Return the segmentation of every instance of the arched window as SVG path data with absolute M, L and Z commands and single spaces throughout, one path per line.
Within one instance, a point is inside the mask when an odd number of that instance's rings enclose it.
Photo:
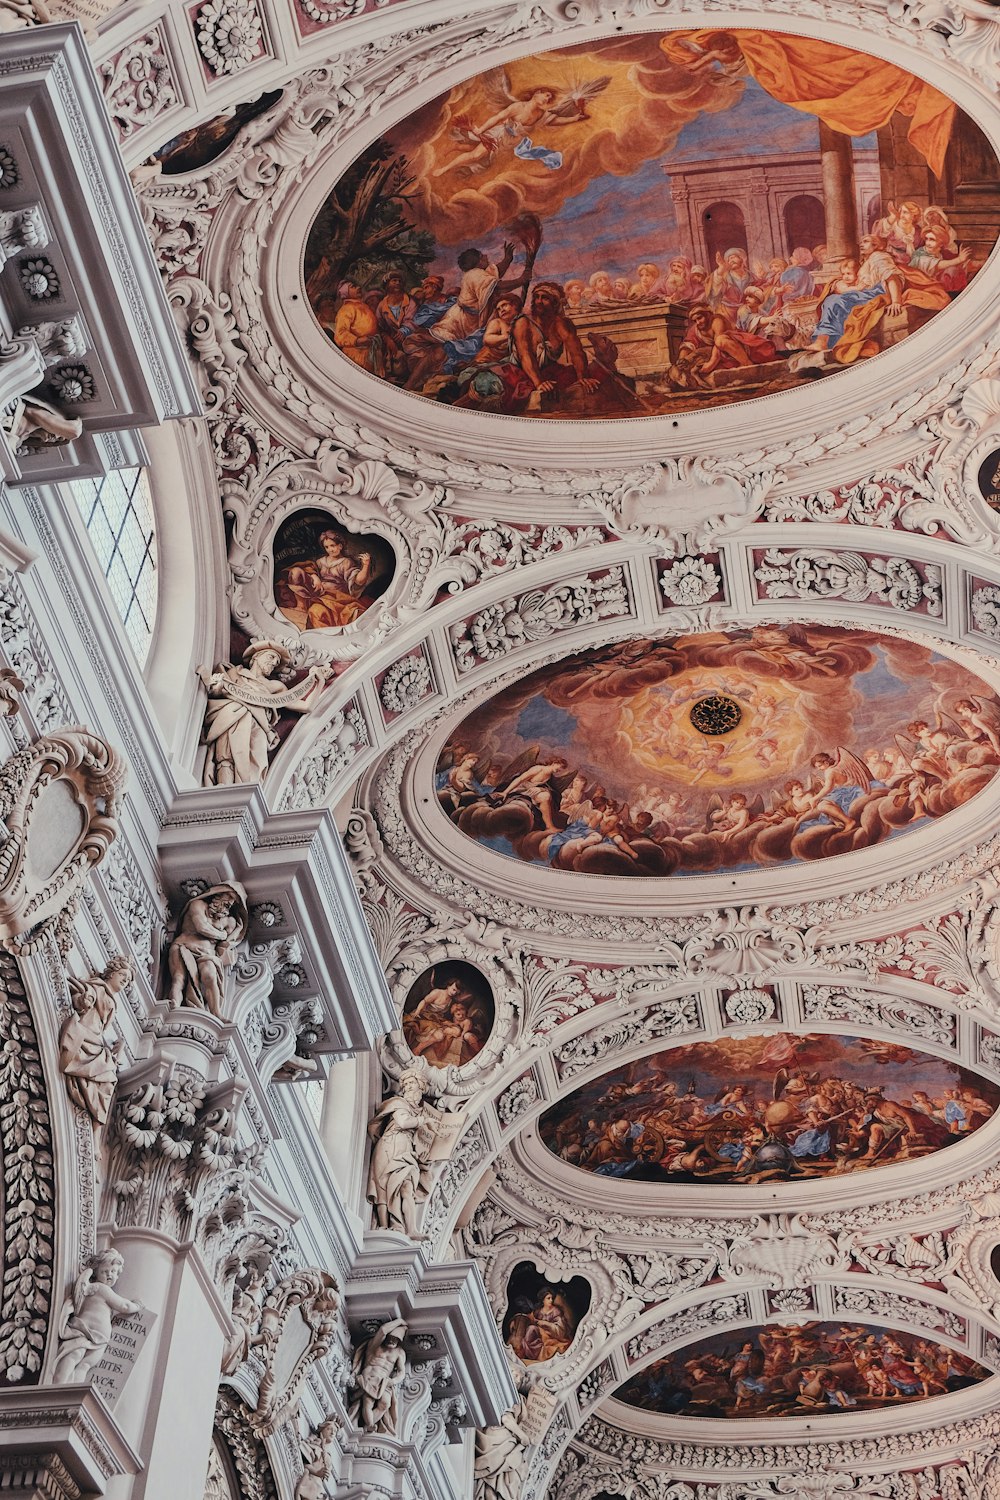
M 784 207 L 784 220 L 787 252 L 799 247 L 811 249 L 825 242 L 827 234 L 825 208 L 820 198 L 809 194 L 802 194 L 789 198 Z
M 152 505 L 146 469 L 130 468 L 111 472 L 101 479 L 73 480 L 71 487 L 113 601 L 140 667 L 145 665 L 151 643 L 157 604 L 157 564 Z
M 707 264 L 710 269 L 714 268 L 716 253 L 725 254 L 728 249 L 735 248 L 748 252 L 748 241 L 744 216 L 740 207 L 732 202 L 723 200 L 711 204 L 702 212 L 702 222 L 708 258 Z

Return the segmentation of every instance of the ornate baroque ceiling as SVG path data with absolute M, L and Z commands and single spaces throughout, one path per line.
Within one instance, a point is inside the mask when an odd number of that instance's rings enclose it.
M 995 1452 L 1000 1371 L 1000 1121 L 1000 784 L 1000 379 L 997 375 L 1000 205 L 1000 28 L 986 0 L 780 0 L 758 9 L 710 0 L 541 0 L 536 5 L 215 0 L 184 12 L 148 4 L 107 32 L 103 77 L 160 267 L 198 369 L 228 530 L 233 661 L 252 637 L 279 641 L 296 668 L 333 667 L 318 707 L 284 722 L 264 787 L 275 808 L 335 807 L 399 1015 L 381 1058 L 387 1090 L 416 1070 L 423 1090 L 453 1114 L 419 1218 L 430 1255 L 478 1260 L 526 1407 L 529 1500 L 844 1493 L 914 1498 L 980 1493 Z M 531 324 L 498 302 L 501 280 L 535 293 Z

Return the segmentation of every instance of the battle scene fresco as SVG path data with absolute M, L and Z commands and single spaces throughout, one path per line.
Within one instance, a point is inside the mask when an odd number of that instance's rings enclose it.
M 277 608 L 297 629 L 342 628 L 358 619 L 386 591 L 395 571 L 395 555 L 391 546 L 379 536 L 353 534 L 337 524 L 327 512 L 310 508 L 290 515 L 277 530 L 274 546 L 274 595 Z
M 778 392 L 859 364 L 909 337 L 958 297 L 987 258 L 1000 231 L 1000 162 L 977 125 L 937 89 L 892 63 L 823 40 L 748 29 L 704 29 L 624 35 L 517 60 L 458 84 L 383 135 L 346 171 L 318 212 L 305 249 L 304 282 L 315 316 L 342 358 L 396 386 L 459 409 L 551 419 L 637 417 L 714 406 Z
M 959 807 L 990 783 L 1000 765 L 1000 702 L 991 689 L 961 666 L 920 644 L 863 630 L 799 624 L 614 644 L 582 652 L 541 669 L 501 692 L 455 727 L 439 757 L 435 782 L 441 807 L 461 831 L 480 844 L 511 858 L 564 871 L 627 876 L 666 876 L 763 867 L 815 860 L 868 848 Z
M 654 1362 L 616 1390 L 614 1398 L 634 1407 L 663 1414 L 720 1418 L 782 1417 L 878 1409 L 914 1402 L 965 1388 L 990 1377 L 990 1370 L 932 1339 L 899 1330 L 862 1323 L 817 1321 L 747 1328 L 703 1339 Z
M 696 1042 L 667 1049 L 613 1070 L 581 1086 L 542 1115 L 538 1130 L 545 1146 L 564 1161 L 599 1176 L 648 1182 L 748 1184 L 839 1176 L 923 1157 L 967 1138 L 992 1118 L 1000 1104 L 1000 1088 L 957 1065 L 901 1044 L 847 1036 L 780 1032 Z
M 404 1002 L 402 1025 L 405 1040 L 412 1053 L 436 1067 L 462 1066 L 474 1059 L 488 1040 L 495 1018 L 495 1006 L 491 990 L 485 978 L 473 965 L 461 960 L 447 960 L 434 965 L 415 980 Z
M 589 1308 L 591 1297 L 590 1284 L 584 1277 L 574 1277 L 568 1282 L 551 1282 L 529 1262 L 522 1262 L 513 1269 L 507 1285 L 507 1308 L 502 1327 L 503 1336 L 515 1355 L 526 1364 L 541 1363 L 566 1352 L 571 1346 L 579 1324 Z

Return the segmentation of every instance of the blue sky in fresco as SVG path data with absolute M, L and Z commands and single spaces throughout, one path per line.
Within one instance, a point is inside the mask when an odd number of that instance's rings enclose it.
M 735 155 L 763 158 L 818 149 L 818 126 L 814 117 L 775 101 L 752 79 L 747 78 L 740 101 L 727 111 L 703 114 L 684 127 L 673 151 L 647 162 L 627 179 L 604 173 L 562 208 L 557 218 L 545 221 L 543 244 L 536 266 L 536 275 L 562 279 L 606 268 L 611 274 L 633 277 L 639 261 L 652 260 L 662 266 L 672 253 L 687 251 L 679 235 L 669 184 L 668 163 L 692 164 Z M 452 266 L 454 250 L 439 258 L 442 271 Z M 862 146 L 875 146 L 874 135 L 857 142 Z

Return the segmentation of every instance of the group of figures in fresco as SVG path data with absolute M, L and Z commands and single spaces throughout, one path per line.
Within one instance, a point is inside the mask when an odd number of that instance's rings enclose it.
M 477 1056 L 488 1038 L 494 1020 L 494 1006 L 489 987 L 481 974 L 470 964 L 458 960 L 442 962 L 420 976 L 410 988 L 405 1002 L 402 1023 L 404 1038 L 412 1054 L 437 1067 L 463 1066 Z
M 819 40 L 745 30 L 707 30 L 615 38 L 514 63 L 471 79 L 384 136 L 341 179 L 317 217 L 306 251 L 307 291 L 319 322 L 346 360 L 403 388 L 457 407 L 504 414 L 559 417 L 641 416 L 760 395 L 851 365 L 910 335 L 965 288 L 992 242 L 962 243 L 952 156 L 976 128 L 938 91 L 895 66 Z M 792 154 L 817 167 L 814 195 L 782 193 L 773 213 L 786 212 L 783 235 L 763 225 L 750 206 L 748 179 L 761 165 L 780 177 Z M 699 224 L 684 216 L 692 180 L 718 160 L 718 201 L 705 207 Z M 895 128 L 923 169 L 924 192 L 913 190 L 921 170 L 898 180 L 885 133 Z M 845 141 L 836 184 L 829 172 L 831 132 Z M 866 150 L 875 174 L 867 195 L 858 175 Z M 839 226 L 836 245 L 827 243 L 827 220 Z
M 503 1325 L 503 1334 L 513 1353 L 525 1364 L 545 1362 L 566 1352 L 572 1343 L 580 1322 L 590 1305 L 591 1289 L 585 1278 L 576 1276 L 566 1283 L 551 1284 L 530 1262 L 523 1262 L 512 1271 L 507 1288 L 507 1310 Z
M 970 1358 L 932 1340 L 905 1332 L 864 1324 L 826 1322 L 748 1328 L 736 1334 L 719 1334 L 654 1362 L 616 1391 L 616 1398 L 645 1410 L 676 1415 L 729 1418 L 817 1414 L 857 1409 L 867 1410 L 902 1404 L 965 1388 L 986 1378 L 990 1373 Z
M 868 1039 L 779 1033 L 688 1044 L 633 1062 L 578 1089 L 543 1115 L 540 1132 L 547 1147 L 567 1162 L 599 1176 L 665 1182 L 755 1183 L 836 1176 L 918 1158 L 967 1138 L 993 1116 L 1000 1102 L 998 1088 L 949 1062 L 900 1044 Z
M 277 531 L 274 548 L 274 597 L 281 614 L 300 630 L 349 627 L 377 601 L 391 580 L 395 564 L 391 547 L 379 537 L 350 534 L 323 511 L 309 509 L 292 514 Z
M 463 832 L 505 855 L 562 870 L 638 876 L 760 866 L 816 859 L 864 848 L 963 805 L 992 779 L 1000 765 L 1000 701 L 969 672 L 924 647 L 859 630 L 796 624 L 660 641 L 631 641 L 586 652 L 530 675 L 458 725 L 438 759 L 437 786 L 440 805 Z

